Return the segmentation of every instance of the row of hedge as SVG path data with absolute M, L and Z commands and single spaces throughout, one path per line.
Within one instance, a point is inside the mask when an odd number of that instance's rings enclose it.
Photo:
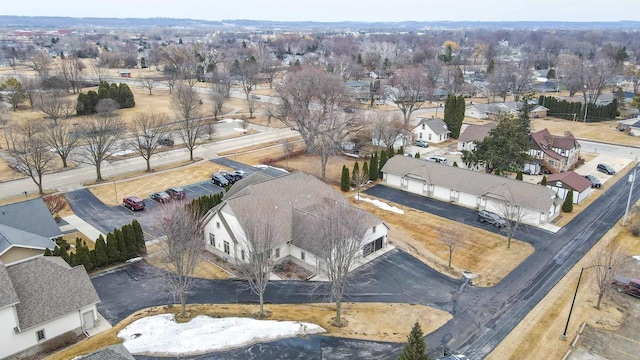
M 87 94 L 81 93 L 78 95 L 76 109 L 78 115 L 89 115 L 94 114 L 98 111 L 96 108 L 100 100 L 107 99 L 111 99 L 115 101 L 119 108 L 131 108 L 135 106 L 134 96 L 127 84 L 121 83 L 118 86 L 115 82 L 110 84 L 105 81 L 101 81 L 97 92 L 92 90 L 87 92 Z

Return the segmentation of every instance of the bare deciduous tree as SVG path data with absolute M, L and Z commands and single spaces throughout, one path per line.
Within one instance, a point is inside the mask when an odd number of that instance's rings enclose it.
M 113 99 L 109 98 L 105 98 L 99 100 L 95 108 L 98 117 L 112 117 L 116 116 L 119 109 L 119 104 Z
M 35 51 L 31 57 L 32 65 L 33 69 L 37 72 L 40 78 L 45 78 L 49 75 L 49 71 L 50 71 L 53 64 L 53 60 L 51 56 L 47 52 L 43 51 Z
M 271 275 L 275 266 L 275 261 L 274 252 L 278 244 L 280 229 L 280 225 L 276 217 L 272 217 L 267 209 L 258 206 L 254 208 L 254 215 L 246 217 L 253 220 L 243 225 L 245 239 L 242 250 L 246 257 L 246 262 L 242 262 L 238 267 L 238 274 L 242 279 L 246 280 L 252 292 L 259 296 L 260 307 L 259 312 L 259 317 L 265 317 L 263 306 L 264 302 L 264 293 L 267 287 Z
M 277 116 L 281 120 L 293 130 L 299 131 L 305 143 L 307 152 L 320 154 L 322 169 L 322 178 L 325 177 L 326 164 L 329 157 L 339 151 L 341 143 L 349 135 L 353 135 L 362 128 L 361 114 L 356 111 L 345 112 L 345 109 L 350 107 L 351 101 L 348 90 L 340 78 L 315 67 L 306 66 L 300 70 L 289 74 L 284 85 L 279 91 L 281 101 Z
M 68 167 L 68 158 L 73 151 L 77 148 L 80 142 L 80 137 L 78 132 L 68 124 L 51 124 L 43 128 L 42 135 L 44 140 L 54 153 L 58 154 L 62 161 L 64 169 Z
M 374 144 L 378 147 L 392 147 L 396 141 L 404 132 L 404 124 L 402 119 L 399 114 L 379 111 L 367 113 L 367 123 L 371 125 L 371 137 Z
M 389 97 L 402 112 L 404 119 L 404 128 L 408 129 L 410 118 L 413 112 L 420 109 L 425 102 L 431 98 L 434 86 L 426 76 L 421 68 L 417 67 L 408 67 L 402 70 L 390 80 L 394 89 L 389 93 Z
M 160 145 L 159 140 L 165 136 L 166 132 L 166 126 L 168 123 L 168 118 L 165 114 L 147 113 L 139 113 L 134 119 L 131 125 L 131 131 L 134 136 L 133 140 L 131 144 L 146 162 L 146 171 L 151 173 L 150 158 L 157 153 Z
M 369 222 L 366 218 L 368 214 L 361 210 L 342 202 L 327 199 L 314 208 L 312 213 L 301 210 L 296 210 L 300 220 L 298 225 L 307 227 L 301 231 L 318 245 L 314 250 L 321 269 L 328 279 L 332 299 L 336 304 L 336 316 L 333 323 L 337 326 L 345 326 L 341 318 L 341 301 L 349 282 L 349 273 L 354 265 L 369 228 Z
M 222 109 L 226 99 L 220 92 L 218 92 L 216 84 L 212 83 L 209 83 L 209 100 L 211 101 L 214 118 L 216 121 L 219 115 L 222 115 Z
M 200 259 L 200 253 L 206 247 L 203 238 L 203 224 L 182 202 L 171 202 L 162 207 L 158 221 L 164 240 L 160 243 L 162 262 L 167 269 L 163 274 L 163 280 L 173 295 L 180 298 L 181 310 L 181 316 L 186 317 L 186 303 L 188 291 L 194 286 L 195 280 L 193 276 Z
M 176 90 L 171 99 L 171 105 L 175 113 L 179 120 L 177 124 L 179 128 L 179 134 L 189 152 L 191 161 L 194 161 L 193 152 L 200 144 L 200 140 L 205 134 L 207 130 L 205 124 L 200 118 L 200 114 L 201 100 L 198 94 L 192 86 L 186 85 L 180 85 Z
M 60 72 L 66 80 L 71 84 L 72 90 L 74 94 L 80 92 L 81 85 L 83 78 L 82 71 L 85 67 L 83 63 L 77 58 L 73 57 L 67 57 L 69 58 L 62 59 L 60 65 Z
M 82 143 L 80 149 L 79 154 L 86 162 L 95 166 L 96 170 L 96 181 L 103 181 L 101 170 L 101 166 L 103 162 L 111 157 L 121 144 L 120 141 L 126 132 L 126 128 L 122 119 L 116 116 L 110 117 L 102 117 L 99 116 L 86 119 L 79 125 L 82 133 Z
M 43 189 L 42 182 L 44 174 L 53 168 L 53 156 L 46 143 L 38 133 L 27 132 L 29 133 L 21 133 L 15 143 L 15 147 L 10 151 L 11 163 L 13 167 L 29 176 L 38 187 L 39 194 L 43 194 Z
M 67 117 L 73 114 L 76 110 L 73 102 L 65 97 L 66 92 L 60 89 L 54 89 L 42 92 L 36 97 L 36 107 L 51 119 L 52 119 L 56 126 L 58 123 L 58 119 Z
M 596 281 L 592 289 L 598 294 L 596 309 L 600 309 L 601 302 L 607 291 L 611 288 L 611 284 L 613 277 L 619 269 L 627 255 L 618 242 L 614 239 L 605 246 L 599 247 L 594 253 L 589 256 L 590 262 L 594 269 L 596 276 Z
M 440 241 L 447 247 L 448 253 L 448 268 L 451 269 L 452 267 L 452 260 L 453 254 L 456 249 L 460 243 L 462 234 L 460 228 L 455 226 L 441 226 L 438 232 Z
M 505 222 L 504 231 L 507 238 L 507 249 L 509 249 L 513 238 L 522 222 L 526 218 L 526 214 L 522 206 L 517 205 L 513 194 L 509 194 L 505 199 L 505 201 L 501 202 L 496 211 L 501 216 Z M 509 189 L 506 190 L 510 193 Z
M 144 88 L 148 89 L 149 93 L 149 95 L 152 95 L 152 90 L 155 86 L 155 80 L 151 78 L 146 78 L 142 80 L 142 84 Z
M 619 72 L 620 65 L 609 59 L 601 59 L 590 63 L 582 63 L 581 77 L 583 86 L 583 96 L 585 103 L 592 104 L 596 104 L 597 101 L 606 89 L 615 85 L 615 79 Z
M 8 133 L 7 129 L 10 122 L 11 116 L 10 112 L 8 110 L 4 105 L 5 104 L 0 103 L 0 125 L 1 127 L 2 125 L 4 138 L 8 148 L 9 146 L 9 140 Z M 0 150 L 2 147 L 1 142 L 0 144 Z
M 51 195 L 43 196 L 42 199 L 48 209 L 54 218 L 59 218 L 59 214 L 62 210 L 66 208 L 67 204 L 66 200 L 62 194 L 55 194 Z

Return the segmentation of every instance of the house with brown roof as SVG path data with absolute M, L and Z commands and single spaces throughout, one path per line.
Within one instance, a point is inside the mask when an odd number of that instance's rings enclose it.
M 463 124 L 460 135 L 458 139 L 457 150 L 460 151 L 466 150 L 467 151 L 471 151 L 476 149 L 476 143 L 482 140 L 489 135 L 490 131 L 496 127 L 496 123 L 491 122 L 484 124 L 480 125 L 476 124 Z
M 524 165 L 524 171 L 536 174 L 540 173 L 544 167 L 550 174 L 565 171 L 573 169 L 579 159 L 581 146 L 571 132 L 567 131 L 562 136 L 558 135 L 551 135 L 547 128 L 536 132 L 532 132 L 529 137 L 530 147 L 528 153 L 531 157 L 534 160 Z
M 560 198 L 565 199 L 570 191 L 573 191 L 573 203 L 578 204 L 588 197 L 591 191 L 591 181 L 580 175 L 572 171 L 563 172 L 549 175 L 547 178 L 547 187 L 554 191 Z
M 521 209 L 521 221 L 534 225 L 540 225 L 548 223 L 558 216 L 562 202 L 551 189 L 544 186 L 529 183 L 500 176 L 477 172 L 467 169 L 426 161 L 411 157 L 395 156 L 387 161 L 382 169 L 383 175 L 383 184 L 442 201 L 454 203 L 461 206 L 480 210 L 484 209 L 501 214 L 505 214 L 504 207 L 516 207 Z
M 48 340 L 70 331 L 79 334 L 95 326 L 98 314 L 96 306 L 100 300 L 83 266 L 70 267 L 61 257 L 42 256 L 9 265 L 0 265 L 0 345 L 0 358 L 21 355 L 18 357 L 26 356 L 37 351 L 40 346 Z
M 450 129 L 449 131 L 446 124 L 443 119 L 438 118 L 434 118 L 430 119 L 426 118 L 422 118 L 414 129 L 411 131 L 415 140 L 420 139 L 427 141 L 431 143 L 440 143 L 446 141 L 450 136 Z
M 322 264 L 316 257 L 318 248 L 323 246 L 322 239 L 315 239 L 305 233 L 305 223 L 317 217 L 317 207 L 328 200 L 338 206 L 346 206 L 349 211 L 358 212 L 359 218 L 366 223 L 369 228 L 357 254 L 357 261 L 361 263 L 366 262 L 372 254 L 387 246 L 387 225 L 373 215 L 358 208 L 351 206 L 344 196 L 313 176 L 300 172 L 274 178 L 262 173 L 254 173 L 234 184 L 225 195 L 222 202 L 208 212 L 204 233 L 207 250 L 229 262 L 236 264 L 248 261 L 249 247 L 246 234 L 255 218 L 267 214 L 279 225 L 276 229 L 276 242 L 273 255 L 276 262 L 288 260 L 315 273 L 321 272 Z

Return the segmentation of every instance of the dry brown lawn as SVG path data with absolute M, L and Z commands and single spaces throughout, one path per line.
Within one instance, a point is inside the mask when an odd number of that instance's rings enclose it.
M 207 279 L 228 279 L 230 275 L 219 267 L 206 259 L 202 258 L 193 276 L 195 277 Z M 154 242 L 147 246 L 148 255 L 145 257 L 145 261 L 149 264 L 157 268 L 173 272 L 174 268 L 170 265 L 165 263 L 161 260 L 161 253 L 162 249 L 160 243 Z
M 606 295 L 600 310 L 594 308 L 597 296 L 594 290 L 594 274 L 588 271 L 584 273 L 582 282 L 578 293 L 567 333 L 567 340 L 561 340 L 560 336 L 563 332 L 581 268 L 590 265 L 589 255 L 613 241 L 620 243 L 629 254 L 640 254 L 640 242 L 630 234 L 628 228 L 624 228 L 618 222 L 583 259 L 578 262 L 574 267 L 519 324 L 487 358 L 491 360 L 522 359 L 522 353 L 533 359 L 560 359 L 568 350 L 583 321 L 594 327 L 615 330 L 624 320 L 624 310 L 614 303 L 612 303 Z
M 450 313 L 420 305 L 369 303 L 342 303 L 343 317 L 348 321 L 348 326 L 341 328 L 331 326 L 331 318 L 335 316 L 335 307 L 331 304 L 320 304 L 293 304 L 273 305 L 269 304 L 265 306 L 269 320 L 294 321 L 308 322 L 318 324 L 328 331 L 322 335 L 344 337 L 356 339 L 396 342 L 405 342 L 414 322 L 419 321 L 425 334 L 431 333 L 452 318 Z M 141 310 L 131 315 L 110 329 L 87 339 L 49 357 L 49 360 L 64 360 L 92 352 L 106 346 L 121 343 L 121 339 L 116 336 L 118 332 L 132 322 L 141 318 L 166 313 L 178 313 L 179 307 L 163 306 Z M 225 304 L 227 305 L 188 305 L 189 316 L 206 315 L 214 317 L 255 317 L 258 311 L 258 305 Z
M 372 213 L 384 221 L 391 228 L 389 238 L 393 245 L 405 251 L 441 273 L 457 278 L 466 270 L 478 275 L 473 281 L 475 286 L 487 287 L 495 285 L 530 255 L 535 251 L 530 244 L 516 240 L 512 240 L 510 249 L 507 249 L 507 239 L 503 236 L 490 232 L 387 201 L 383 199 L 378 199 L 404 211 L 404 214 L 398 214 L 385 210 L 363 201 L 358 202 L 351 198 L 352 203 Z M 460 240 L 455 246 L 452 261 L 452 269 L 448 268 L 449 247 L 441 240 L 441 235 L 453 229 Z M 375 198 L 367 195 L 360 195 L 364 198 Z
M 221 170 L 230 170 L 227 168 L 209 161 L 204 160 L 175 169 L 146 174 L 133 179 L 110 182 L 100 185 L 91 187 L 90 190 L 94 195 L 104 203 L 108 205 L 119 205 L 123 197 L 130 196 L 137 196 L 142 198 L 146 198 L 154 192 L 163 191 L 169 187 L 182 186 L 208 180 L 210 179 L 212 173 Z
M 617 124 L 615 120 L 591 123 L 574 122 L 562 119 L 548 117 L 540 119 L 531 119 L 531 127 L 532 131 L 538 131 L 547 128 L 552 134 L 559 135 L 563 134 L 565 131 L 570 130 L 576 138 L 593 140 L 618 144 L 625 145 L 640 145 L 640 139 L 629 135 L 616 129 Z
M 86 236 L 82 233 L 78 231 L 76 231 L 71 233 L 65 234 L 61 237 L 66 241 L 72 245 L 70 252 L 75 252 L 75 247 L 76 239 L 79 238 L 85 241 L 89 250 L 90 250 L 94 249 L 95 245 L 95 241 L 91 239 Z

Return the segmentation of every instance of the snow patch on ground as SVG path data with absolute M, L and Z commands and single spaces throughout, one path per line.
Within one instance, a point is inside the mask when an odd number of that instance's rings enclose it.
M 404 211 L 394 206 L 391 206 L 379 200 L 376 200 L 368 198 L 364 198 L 358 195 L 356 195 L 356 199 L 371 203 L 375 206 L 385 210 L 400 214 L 404 214 Z
M 281 171 L 285 173 L 289 173 L 289 171 L 285 170 L 286 169 L 271 166 L 267 165 L 262 165 L 263 164 L 259 165 L 254 165 L 254 167 L 261 169 L 270 169 L 268 168 L 275 169 Z
M 212 318 L 201 314 L 186 323 L 177 323 L 173 314 L 163 314 L 140 319 L 130 324 L 118 333 L 118 337 L 123 338 L 123 344 L 130 353 L 161 356 L 194 355 L 242 347 L 259 342 L 266 342 L 308 334 L 313 334 L 325 332 L 323 328 L 315 324 L 302 322 L 291 321 L 257 320 L 249 318 Z
M 245 133 L 247 132 L 247 129 L 239 128 L 233 128 L 234 131 Z
M 237 122 L 241 122 L 244 120 L 240 119 L 224 119 L 219 121 L 221 123 L 228 123 Z

